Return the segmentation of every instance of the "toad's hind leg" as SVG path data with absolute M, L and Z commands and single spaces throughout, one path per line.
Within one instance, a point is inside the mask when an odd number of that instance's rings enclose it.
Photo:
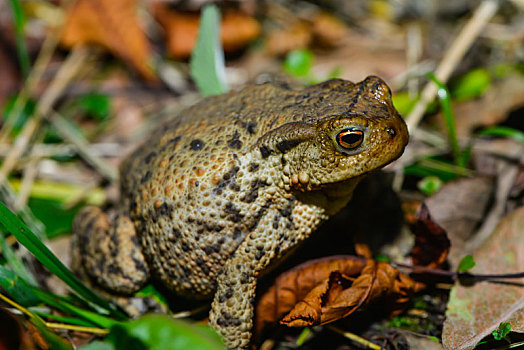
M 140 248 L 133 223 L 127 216 L 117 215 L 111 224 L 108 218 L 98 207 L 86 207 L 79 212 L 75 218 L 73 225 L 72 248 L 72 269 L 82 278 L 87 278 L 107 290 L 122 294 L 130 294 L 136 292 L 146 284 L 149 278 L 149 268 Z

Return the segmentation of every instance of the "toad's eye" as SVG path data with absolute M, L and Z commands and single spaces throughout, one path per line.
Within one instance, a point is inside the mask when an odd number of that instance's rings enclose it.
M 362 130 L 355 129 L 349 128 L 351 129 L 346 129 L 337 134 L 336 139 L 338 145 L 347 150 L 353 149 L 357 147 L 363 142 L 364 134 Z

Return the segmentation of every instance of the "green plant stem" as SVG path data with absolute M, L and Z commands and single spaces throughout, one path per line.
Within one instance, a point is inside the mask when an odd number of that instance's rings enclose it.
M 25 22 L 25 17 L 22 8 L 21 8 L 19 0 L 9 0 L 11 7 L 12 12 L 15 26 L 16 40 L 17 53 L 21 71 L 24 78 L 25 79 L 28 75 L 30 67 L 30 63 L 27 46 L 25 40 L 24 32 Z
M 456 133 L 456 127 L 455 118 L 452 107 L 451 102 L 450 92 L 444 84 L 438 80 L 434 74 L 430 73 L 428 76 L 438 87 L 437 95 L 441 104 L 444 122 L 448 133 L 448 137 L 452 151 L 453 156 L 455 164 L 459 166 L 463 166 L 461 159 L 461 152 Z

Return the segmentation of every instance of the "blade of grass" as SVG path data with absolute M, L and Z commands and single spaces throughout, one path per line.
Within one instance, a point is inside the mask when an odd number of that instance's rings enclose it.
M 4 290 L 17 302 L 25 306 L 37 305 L 40 301 L 37 297 L 33 292 L 31 287 L 21 278 L 17 274 L 11 270 L 4 266 L 0 266 L 0 287 Z
M 87 327 L 92 327 L 95 325 L 92 323 L 78 318 L 63 316 L 52 314 L 38 310 L 33 308 L 29 308 L 30 311 L 35 314 L 41 317 L 63 323 L 67 323 L 69 324 Z
M 220 14 L 218 9 L 215 5 L 211 4 L 204 7 L 200 21 L 197 42 L 192 54 L 190 62 L 190 73 L 198 88 L 203 96 L 215 95 L 227 92 L 229 90 L 225 76 L 225 70 L 224 55 L 220 40 Z
M 521 131 L 513 128 L 502 126 L 498 126 L 494 127 L 488 128 L 482 130 L 477 134 L 482 135 L 501 137 L 511 138 L 515 140 L 524 144 L 524 132 Z
M 89 322 L 93 325 L 99 326 L 105 328 L 109 328 L 119 323 L 119 322 L 106 317 L 94 312 L 89 311 L 76 306 L 70 303 L 61 297 L 42 290 L 33 289 L 33 293 L 42 301 L 47 304 L 55 308 L 68 313 L 81 317 Z
M 20 278 L 30 285 L 34 286 L 38 285 L 34 277 L 25 266 L 22 261 L 18 258 L 13 250 L 6 241 L 4 235 L 4 234 L 0 228 L 0 244 L 2 255 L 6 260 L 9 266 L 16 274 Z
M 443 117 L 448 133 L 448 137 L 452 151 L 453 157 L 456 165 L 463 166 L 465 165 L 461 163 L 461 153 L 460 148 L 456 134 L 456 127 L 455 118 L 452 107 L 451 102 L 450 92 L 444 84 L 438 80 L 434 74 L 430 73 L 428 75 L 429 79 L 433 81 L 438 87 L 437 95 L 441 104 Z
M 26 78 L 28 75 L 30 67 L 30 63 L 27 46 L 25 40 L 24 34 L 25 20 L 25 16 L 18 0 L 10 0 L 11 8 L 15 26 L 16 39 L 16 43 L 18 58 L 23 77 Z
M 16 237 L 18 241 L 28 249 L 35 257 L 35 258 L 59 278 L 67 284 L 70 288 L 87 301 L 109 311 L 112 315 L 124 320 L 126 316 L 112 305 L 97 295 L 90 289 L 83 284 L 38 238 L 0 201 L 0 223 L 5 229 Z

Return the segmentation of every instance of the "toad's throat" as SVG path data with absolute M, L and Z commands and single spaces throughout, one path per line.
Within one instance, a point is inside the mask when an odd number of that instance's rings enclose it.
M 296 193 L 296 198 L 303 203 L 317 206 L 323 208 L 326 215 L 333 215 L 345 206 L 351 199 L 354 190 L 358 184 L 367 174 L 364 174 L 359 176 L 346 180 L 330 184 L 316 190 Z

